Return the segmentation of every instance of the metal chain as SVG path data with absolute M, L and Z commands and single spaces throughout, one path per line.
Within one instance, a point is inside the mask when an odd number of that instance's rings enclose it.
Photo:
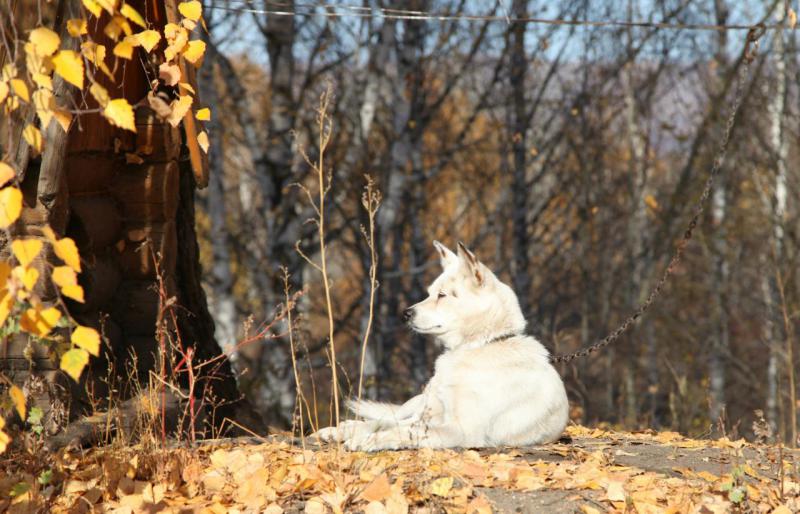
M 726 155 L 735 119 L 742 102 L 750 65 L 755 58 L 759 39 L 764 34 L 764 27 L 760 26 L 751 29 L 748 33 L 747 38 L 743 52 L 742 63 L 738 77 L 736 91 L 729 116 L 726 123 L 721 144 L 713 162 L 712 167 L 701 195 L 694 208 L 694 213 L 685 231 L 682 239 L 678 244 L 668 265 L 660 278 L 644 302 L 615 330 L 600 341 L 590 346 L 570 354 L 551 356 L 550 360 L 554 363 L 564 363 L 569 362 L 577 358 L 586 356 L 613 343 L 637 321 L 650 307 L 658 297 L 680 261 L 683 253 L 693 235 L 693 231 L 697 226 L 713 187 L 714 180 L 719 173 Z

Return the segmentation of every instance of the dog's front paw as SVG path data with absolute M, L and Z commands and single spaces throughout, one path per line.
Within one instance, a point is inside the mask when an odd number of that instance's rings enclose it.
M 327 427 L 321 429 L 314 433 L 309 436 L 312 439 L 318 439 L 319 441 L 326 442 L 336 441 L 339 436 L 339 430 L 335 427 Z
M 344 444 L 345 448 L 350 451 L 355 451 L 372 452 L 384 450 L 392 450 L 399 449 L 400 445 L 395 442 L 392 438 L 386 438 L 385 434 L 383 434 L 379 433 L 364 434 L 358 437 L 354 437 L 347 440 Z

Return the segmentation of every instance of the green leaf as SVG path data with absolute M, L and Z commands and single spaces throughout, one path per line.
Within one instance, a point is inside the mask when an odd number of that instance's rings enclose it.
M 43 417 L 43 412 L 41 408 L 37 407 L 32 407 L 29 411 L 27 419 L 27 422 L 32 425 L 37 425 L 41 424 Z
M 52 480 L 53 476 L 53 473 L 51 469 L 47 469 L 49 470 L 42 471 L 37 480 L 41 485 L 45 485 L 49 484 Z
M 746 491 L 743 487 L 738 487 L 731 490 L 728 495 L 730 501 L 737 504 L 742 502 L 746 496 Z
M 26 493 L 31 489 L 31 485 L 26 482 L 19 482 L 11 488 L 10 495 L 13 498 L 21 495 Z

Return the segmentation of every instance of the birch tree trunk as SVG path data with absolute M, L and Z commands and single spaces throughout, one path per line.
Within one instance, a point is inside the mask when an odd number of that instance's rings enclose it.
M 728 266 L 727 261 L 728 257 L 727 234 L 725 229 L 728 198 L 728 181 L 725 173 L 721 173 L 716 182 L 711 201 L 711 214 L 713 230 L 710 240 L 712 268 L 710 288 L 713 296 L 712 344 L 709 359 L 709 417 L 712 424 L 724 423 L 725 398 L 725 360 L 729 351 L 728 308 L 727 304 Z M 717 34 L 717 47 L 715 58 L 721 74 L 727 63 L 726 53 L 727 34 L 723 30 Z M 726 24 L 728 17 L 728 8 L 724 0 L 715 0 L 716 20 L 718 24 Z
M 212 118 L 206 125 L 210 134 L 209 167 L 209 184 L 206 198 L 207 210 L 211 225 L 210 237 L 212 250 L 212 266 L 210 272 L 211 297 L 209 303 L 215 322 L 215 337 L 225 351 L 229 352 L 236 343 L 238 323 L 235 302 L 232 293 L 234 281 L 231 269 L 231 258 L 226 220 L 227 207 L 224 186 L 224 149 L 219 119 L 221 112 L 218 89 L 215 83 L 215 60 L 209 59 L 200 76 L 200 88 L 202 100 L 211 108 Z M 235 354 L 229 353 L 234 362 Z M 218 55 L 210 52 L 210 57 Z
M 766 312 L 763 333 L 764 341 L 769 345 L 769 357 L 767 369 L 767 420 L 775 433 L 779 432 L 780 396 L 779 384 L 782 332 L 780 326 L 778 312 L 780 301 L 776 278 L 784 251 L 784 223 L 787 198 L 787 168 L 788 142 L 785 137 L 783 121 L 786 115 L 786 102 L 787 82 L 785 40 L 783 30 L 778 30 L 774 32 L 773 52 L 774 58 L 775 88 L 769 96 L 770 144 L 774 158 L 775 178 L 773 198 L 767 204 L 772 219 L 771 254 L 764 257 L 768 264 L 763 268 L 762 287 Z M 787 7 L 780 2 L 777 7 L 779 25 L 785 25 Z M 792 416 L 795 416 L 796 406 L 792 405 L 789 410 Z M 793 362 L 786 365 L 792 366 Z
M 511 90 L 511 113 L 513 165 L 511 186 L 512 190 L 512 242 L 513 254 L 512 259 L 513 285 L 519 299 L 522 312 L 526 314 L 530 313 L 530 301 L 529 248 L 528 225 L 527 221 L 529 193 L 526 174 L 527 132 L 530 121 L 526 104 L 526 70 L 527 64 L 525 44 L 526 23 L 517 21 L 511 26 L 507 44 L 511 46 L 509 83 Z M 512 13 L 515 19 L 527 19 L 527 0 L 513 0 Z

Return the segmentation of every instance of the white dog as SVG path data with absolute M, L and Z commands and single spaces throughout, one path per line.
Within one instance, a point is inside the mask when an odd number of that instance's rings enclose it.
M 321 429 L 314 435 L 324 440 L 343 441 L 347 449 L 367 451 L 420 447 L 491 447 L 509 445 L 531 445 L 549 442 L 559 437 L 568 421 L 568 402 L 562 380 L 550 362 L 548 351 L 533 337 L 524 334 L 526 323 L 516 296 L 510 287 L 503 283 L 462 244 L 458 245 L 457 255 L 435 240 L 434 245 L 440 256 L 443 272 L 428 289 L 428 297 L 405 311 L 404 318 L 416 332 L 434 335 L 446 350 L 436 361 L 434 375 L 421 394 L 400 406 L 366 401 L 350 401 L 349 408 L 364 420 L 345 421 L 337 427 Z

